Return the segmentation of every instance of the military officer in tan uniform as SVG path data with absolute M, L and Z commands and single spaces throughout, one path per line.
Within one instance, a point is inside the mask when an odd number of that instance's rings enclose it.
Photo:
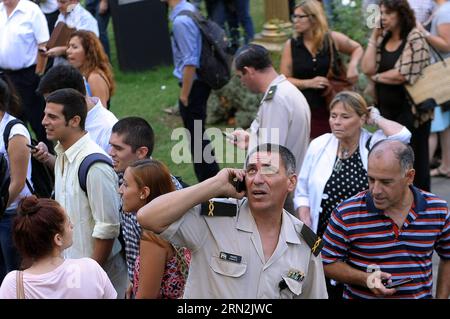
M 297 174 L 298 176 L 309 143 L 311 115 L 309 105 L 302 93 L 283 75 L 279 75 L 273 67 L 269 53 L 264 47 L 253 44 L 242 47 L 237 53 L 234 61 L 237 76 L 241 79 L 241 83 L 251 91 L 255 93 L 264 93 L 256 118 L 252 123 L 249 131 L 237 130 L 231 133 L 236 136 L 236 143 L 239 148 L 252 149 L 258 144 L 275 143 L 287 147 L 293 154 L 296 160 Z
M 283 210 L 283 204 L 288 193 L 294 189 L 297 178 L 295 172 L 295 160 L 291 152 L 285 147 L 273 144 L 263 144 L 249 154 L 245 170 L 231 169 L 223 169 L 215 176 L 203 182 L 182 190 L 166 194 L 155 199 L 138 211 L 138 220 L 142 227 L 153 231 L 175 244 L 189 248 L 193 254 L 184 294 L 184 298 L 327 298 L 322 262 L 320 257 L 321 241 L 312 231 L 299 220 Z M 226 207 L 230 204 L 216 202 L 210 199 L 218 196 L 242 199 L 244 195 L 248 197 L 232 207 Z M 245 189 L 239 192 L 236 183 L 244 180 Z

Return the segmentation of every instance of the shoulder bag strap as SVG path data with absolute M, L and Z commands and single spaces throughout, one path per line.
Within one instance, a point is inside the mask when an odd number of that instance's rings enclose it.
M 17 271 L 16 274 L 16 291 L 17 299 L 25 299 L 24 287 L 23 282 L 23 271 Z
M 334 59 L 334 43 L 332 38 L 331 33 L 327 33 L 326 35 L 328 43 L 328 48 L 330 59 L 329 69 L 327 74 L 327 78 L 331 77 L 333 74 L 333 67 L 335 62 Z

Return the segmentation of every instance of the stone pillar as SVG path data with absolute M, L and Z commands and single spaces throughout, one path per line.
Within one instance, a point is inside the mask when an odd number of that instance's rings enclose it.
M 289 0 L 265 0 L 265 22 L 261 34 L 256 35 L 254 43 L 262 45 L 271 51 L 281 51 L 284 43 L 292 32 L 292 24 L 289 18 Z

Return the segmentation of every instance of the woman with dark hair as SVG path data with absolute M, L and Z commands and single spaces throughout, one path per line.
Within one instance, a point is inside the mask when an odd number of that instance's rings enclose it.
M 421 111 L 409 101 L 404 85 L 414 83 L 421 74 L 423 70 L 429 63 L 430 56 L 428 46 L 422 34 L 416 27 L 416 20 L 413 11 L 410 7 L 407 0 L 382 0 L 380 4 L 381 12 L 381 28 L 374 29 L 368 43 L 362 62 L 362 70 L 375 83 L 375 94 L 377 106 L 384 117 L 402 124 L 408 128 L 412 134 L 411 145 L 416 156 L 414 167 L 416 172 L 414 185 L 429 192 L 430 186 L 428 139 L 430 128 L 430 122 L 433 116 L 433 110 L 427 111 Z
M 135 298 L 140 299 L 146 298 L 177 299 L 182 297 L 190 260 L 190 252 L 186 248 L 174 246 L 150 231 L 143 231 L 141 235 L 140 248 L 140 254 L 136 260 L 132 292 Z M 174 191 L 175 187 L 168 169 L 163 163 L 150 159 L 136 161 L 125 170 L 122 184 L 119 191 L 122 197 L 124 212 L 135 212 L 157 197 L 166 193 Z M 130 290 L 126 297 L 131 298 Z
M 31 177 L 30 152 L 26 145 L 31 143 L 30 135 L 27 129 L 23 124 L 19 123 L 13 125 L 8 123 L 17 119 L 12 114 L 19 114 L 20 102 L 17 94 L 15 94 L 13 85 L 5 75 L 1 73 L 0 78 L 0 153 L 6 160 L 9 172 L 10 180 L 8 191 L 9 198 L 4 211 L 0 211 L 0 283 L 8 272 L 18 268 L 19 264 L 19 256 L 12 242 L 11 231 L 12 220 L 16 214 L 18 204 L 20 199 L 31 194 L 30 190 L 26 184 L 27 179 L 31 184 Z M 8 135 L 6 130 L 9 125 L 10 129 Z M 1 182 L 5 176 L 0 176 Z M 5 145 L 5 136 L 7 145 Z
M 330 83 L 327 76 L 331 68 L 335 69 L 336 65 L 332 65 L 333 46 L 336 51 L 350 56 L 347 73 L 345 75 L 351 83 L 356 83 L 358 79 L 358 73 L 357 66 L 363 54 L 363 50 L 360 44 L 339 32 L 331 31 L 328 26 L 327 19 L 321 3 L 316 0 L 302 0 L 296 5 L 292 19 L 294 27 L 294 37 L 287 41 L 283 50 L 280 65 L 280 70 L 288 79 L 293 84 L 303 93 L 311 109 L 311 139 L 329 132 L 328 120 L 329 116 L 326 94 L 329 90 Z
M 19 214 L 15 219 L 13 225 L 13 240 L 23 259 L 24 271 L 12 271 L 5 278 L 0 288 L 0 299 L 115 299 L 117 294 L 105 272 L 96 261 L 90 258 L 70 259 L 63 259 L 63 251 L 72 245 L 73 237 L 73 226 L 68 216 L 59 203 L 51 199 L 38 199 L 35 195 L 24 198 L 20 204 Z
M 111 96 L 114 94 L 115 84 L 111 65 L 99 39 L 97 37 L 93 32 L 82 30 L 78 30 L 72 34 L 67 47 L 67 59 L 71 65 L 79 69 L 82 74 L 85 78 L 86 86 L 86 90 L 89 96 L 98 97 L 103 105 L 109 109 L 109 104 Z

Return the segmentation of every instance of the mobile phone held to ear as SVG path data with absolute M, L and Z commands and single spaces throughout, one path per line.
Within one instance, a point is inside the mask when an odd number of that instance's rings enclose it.
M 243 191 L 246 191 L 245 178 L 241 181 L 239 180 L 235 177 L 233 180 L 233 184 L 237 192 L 239 193 Z
M 413 281 L 414 280 L 410 277 L 399 280 L 393 281 L 389 284 L 390 283 L 385 284 L 385 287 L 389 289 L 396 288 L 403 285 Z

